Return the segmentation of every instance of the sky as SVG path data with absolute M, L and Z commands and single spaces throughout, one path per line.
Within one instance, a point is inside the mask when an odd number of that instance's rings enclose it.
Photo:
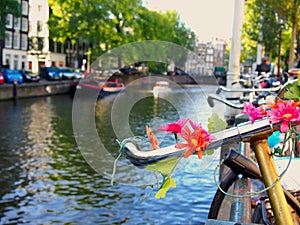
M 227 40 L 231 38 L 232 34 L 233 19 L 234 13 L 234 0 L 144 0 L 144 5 L 153 10 L 158 10 L 163 12 L 167 10 L 175 10 L 179 13 L 180 17 L 180 21 L 184 23 L 184 24 L 198 35 L 200 41 L 210 41 L 215 37 Z

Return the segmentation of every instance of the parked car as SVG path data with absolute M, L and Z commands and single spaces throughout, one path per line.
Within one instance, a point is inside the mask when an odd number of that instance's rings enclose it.
M 218 67 L 217 65 L 214 69 L 213 73 L 217 80 L 219 85 L 226 85 L 227 76 L 226 69 L 223 67 Z
M 3 71 L 3 75 L 5 82 L 10 83 L 23 83 L 23 79 L 22 74 L 17 70 L 6 69 L 8 68 L 1 70 Z
M 139 73 L 137 69 L 135 67 L 129 66 L 125 66 L 119 70 L 123 73 L 121 74 L 128 75 L 132 75 L 137 74 Z
M 59 68 L 59 72 L 62 79 L 65 80 L 71 80 L 75 79 L 75 74 L 73 69 L 71 68 Z
M 21 70 L 20 73 L 21 73 L 23 77 L 23 81 L 26 82 L 38 82 L 40 80 L 40 76 L 37 74 L 33 73 L 29 71 L 23 70 Z
M 75 79 L 81 79 L 85 77 L 85 76 L 84 72 L 79 69 L 75 69 L 74 72 Z
M 40 77 L 48 80 L 61 80 L 62 78 L 60 74 L 60 70 L 56 67 L 40 67 L 40 69 L 39 73 Z
M 2 84 L 6 81 L 4 81 L 4 77 L 2 73 L 0 71 L 0 84 Z

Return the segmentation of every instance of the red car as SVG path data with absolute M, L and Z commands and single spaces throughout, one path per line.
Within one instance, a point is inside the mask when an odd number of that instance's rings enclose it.
M 4 81 L 4 77 L 2 73 L 0 73 L 0 84 L 2 84 L 6 81 Z

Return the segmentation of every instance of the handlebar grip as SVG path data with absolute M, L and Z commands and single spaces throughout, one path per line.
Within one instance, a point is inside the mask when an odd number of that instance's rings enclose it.
M 224 164 L 231 168 L 234 171 L 246 177 L 253 179 L 261 179 L 261 174 L 258 168 L 255 163 L 251 160 L 242 155 L 236 151 L 231 149 L 226 156 L 225 161 L 224 159 Z

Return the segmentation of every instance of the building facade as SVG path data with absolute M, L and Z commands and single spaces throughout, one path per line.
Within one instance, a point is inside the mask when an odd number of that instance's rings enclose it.
M 47 24 L 49 17 L 49 11 L 48 0 L 29 0 L 29 29 L 28 36 L 29 40 L 28 57 L 28 69 L 34 72 L 38 71 L 40 66 L 58 66 L 62 67 L 66 65 L 66 56 L 63 51 L 57 48 L 49 49 L 52 47 L 51 42 L 49 38 L 49 29 Z
M 18 18 L 10 14 L 7 17 L 7 21 L 5 34 L 4 47 L 2 53 L 2 65 L 11 69 L 17 69 L 19 70 L 23 68 L 25 69 L 29 68 L 27 63 L 28 59 L 27 56 L 28 44 L 29 14 L 29 4 L 28 0 L 19 0 L 22 14 L 22 16 Z
M 196 52 L 199 57 L 205 64 L 206 72 L 209 74 L 213 74 L 214 67 L 218 66 L 219 67 L 227 67 L 226 57 L 226 50 L 227 42 L 224 40 L 220 40 L 216 38 L 212 41 L 204 43 L 205 42 L 198 42 Z

